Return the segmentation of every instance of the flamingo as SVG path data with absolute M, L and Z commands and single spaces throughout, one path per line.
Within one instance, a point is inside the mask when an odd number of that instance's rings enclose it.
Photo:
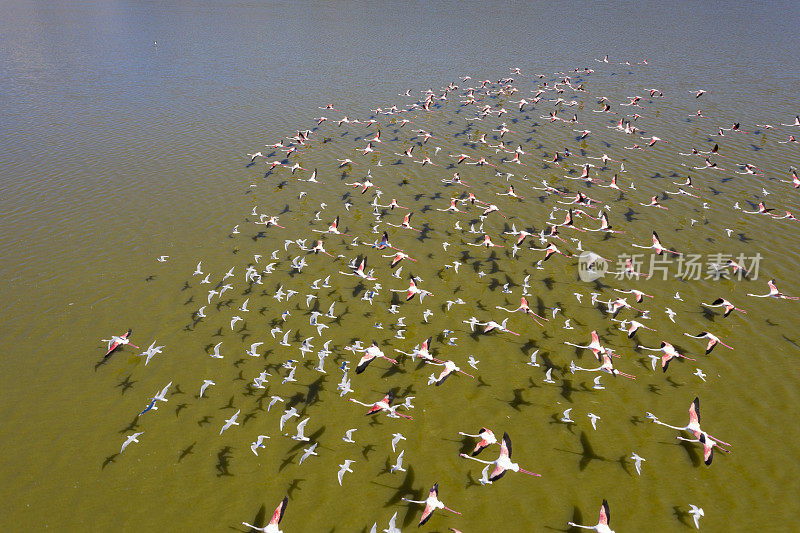
M 476 445 L 471 454 L 472 456 L 476 456 L 483 450 L 492 444 L 497 444 L 498 442 L 493 432 L 489 429 L 483 426 L 476 435 L 459 432 L 459 435 L 481 439 Z
M 594 232 L 601 231 L 608 233 L 626 233 L 623 231 L 613 230 L 608 220 L 607 214 L 603 211 L 600 216 L 600 220 L 601 224 L 600 228 L 595 229 L 585 228 L 580 228 L 586 231 Z M 612 182 L 613 188 L 617 188 L 615 181 L 616 175 Z
M 637 347 L 641 349 L 651 351 L 660 351 L 664 353 L 661 358 L 662 368 L 662 372 L 666 372 L 670 362 L 675 358 L 683 358 L 691 361 L 695 361 L 695 359 L 686 356 L 679 353 L 672 344 L 662 341 L 660 348 L 649 348 L 641 346 Z
M 341 271 L 338 271 L 342 274 L 347 275 L 356 276 L 369 281 L 373 281 L 377 279 L 373 277 L 369 274 L 365 272 L 366 265 L 367 261 L 366 257 L 364 257 L 357 268 L 353 268 L 353 272 L 349 273 Z
M 710 304 L 704 303 L 700 304 L 709 307 L 718 307 L 722 306 L 725 310 L 724 313 L 724 317 L 726 317 L 733 311 L 731 310 L 736 310 L 742 313 L 747 313 L 744 310 L 736 307 L 730 302 L 724 298 L 719 298 Z
M 594 526 L 588 526 L 576 524 L 572 522 L 568 522 L 568 526 L 594 530 L 599 533 L 614 533 L 614 531 L 610 529 L 609 524 L 611 518 L 610 515 L 610 510 L 607 501 L 604 499 L 601 506 L 599 517 L 598 524 Z
M 364 354 L 356 367 L 356 374 L 362 373 L 373 360 L 377 358 L 382 358 L 396 365 L 397 361 L 386 356 L 380 349 L 375 341 L 368 347 L 364 350 Z
M 353 236 L 348 234 L 340 232 L 338 229 L 339 221 L 339 216 L 337 215 L 326 231 L 318 230 L 311 230 L 320 233 L 329 233 L 339 235 L 344 235 L 349 237 Z
M 444 368 L 438 377 L 434 377 L 434 382 L 436 386 L 440 386 L 453 372 L 459 372 L 469 377 L 474 379 L 474 376 L 463 371 L 451 360 L 448 360 L 443 362 L 434 362 L 431 364 L 443 365 Z
M 552 255 L 556 253 L 562 255 L 566 257 L 572 257 L 571 255 L 563 253 L 559 250 L 555 244 L 549 243 L 547 247 L 542 249 L 535 248 L 531 247 L 530 250 L 535 251 L 545 251 L 545 256 L 544 261 L 548 260 Z M 553 231 L 550 236 L 555 236 Z
M 637 248 L 648 249 L 654 249 L 657 255 L 662 255 L 664 251 L 677 255 L 683 255 L 679 252 L 664 248 L 659 239 L 657 234 L 654 230 L 652 233 L 652 240 L 653 244 L 650 246 L 643 246 L 635 244 L 630 245 Z
M 696 439 L 687 439 L 678 435 L 677 439 L 688 442 L 698 442 L 702 444 L 704 449 L 704 462 L 706 465 L 710 465 L 713 459 L 713 450 L 716 446 L 722 451 L 729 454 L 731 450 L 727 450 L 721 446 L 715 441 L 710 438 L 705 432 L 701 432 L 699 437 Z
M 651 419 L 654 423 L 680 431 L 686 431 L 691 432 L 698 440 L 702 434 L 704 435 L 720 444 L 731 446 L 730 444 L 720 440 L 702 431 L 700 425 L 700 416 L 699 397 L 696 397 L 689 406 L 689 422 L 686 426 L 682 427 L 673 426 L 662 422 L 654 415 L 648 412 L 646 417 Z
M 243 525 L 252 529 L 266 533 L 282 533 L 278 526 L 283 517 L 288 501 L 288 496 L 285 496 L 276 509 L 268 525 L 264 527 L 257 527 L 246 522 L 242 522 Z
M 488 477 L 488 482 L 491 483 L 503 477 L 507 471 L 519 472 L 536 477 L 541 477 L 541 474 L 536 473 L 520 468 L 518 464 L 511 461 L 511 456 L 512 450 L 510 438 L 507 433 L 504 433 L 501 443 L 501 449 L 499 457 L 494 461 L 487 461 L 481 460 L 463 453 L 460 454 L 461 457 L 473 460 L 487 465 L 486 470 L 494 464 L 494 469 Z
M 729 349 L 733 350 L 733 348 L 721 341 L 718 337 L 707 331 L 704 331 L 697 335 L 691 335 L 685 332 L 684 335 L 689 337 L 696 338 L 707 338 L 708 340 L 705 354 L 709 354 L 717 344 L 721 344 Z
M 409 285 L 408 289 L 390 289 L 391 292 L 406 292 L 406 301 L 411 300 L 416 294 L 420 294 L 420 302 L 427 295 L 434 295 L 428 291 L 418 288 L 415 280 L 413 276 L 409 279 Z
M 421 232 L 421 230 L 414 228 L 410 225 L 410 220 L 413 213 L 409 213 L 404 216 L 403 222 L 401 224 L 397 224 L 387 223 L 389 225 L 395 227 L 400 227 L 413 230 L 414 231 Z
M 437 481 L 430 490 L 427 499 L 422 501 L 418 501 L 405 498 L 401 500 L 411 503 L 425 504 L 425 508 L 419 522 L 418 527 L 426 523 L 436 509 L 444 509 L 455 514 L 461 515 L 461 513 L 453 510 L 445 506 L 438 498 L 438 483 Z
M 112 336 L 111 339 L 102 339 L 102 341 L 108 343 L 107 349 L 107 353 L 105 354 L 104 359 L 107 358 L 120 346 L 129 344 L 132 347 L 136 349 L 140 349 L 139 347 L 134 345 L 130 343 L 129 337 L 133 331 L 130 328 L 127 332 L 120 336 Z
M 370 408 L 366 414 L 367 415 L 371 415 L 383 411 L 387 411 L 392 416 L 397 416 L 412 420 L 411 416 L 396 412 L 397 409 L 400 405 L 394 407 L 390 406 L 394 396 L 392 391 L 389 391 L 381 400 L 372 404 L 367 404 L 351 398 L 349 400 L 360 405 L 365 406 Z
M 601 360 L 601 355 L 606 353 L 606 349 L 599 343 L 599 337 L 596 330 L 591 331 L 591 340 L 590 344 L 586 345 L 579 345 L 569 342 L 565 341 L 564 344 L 583 349 L 590 349 L 598 360 Z
M 760 298 L 769 297 L 792 300 L 798 300 L 798 297 L 788 296 L 780 292 L 777 288 L 775 284 L 775 279 L 768 280 L 768 285 L 770 289 L 769 293 L 761 295 L 751 294 L 753 293 L 747 293 L 748 296 L 758 297 Z
M 496 329 L 500 332 L 505 332 L 513 334 L 519 336 L 520 334 L 507 329 L 506 324 L 509 318 L 505 318 L 502 323 L 498 323 L 492 320 L 490 320 L 485 323 L 475 322 L 476 325 L 486 326 L 483 332 L 485 334 Z
M 542 325 L 536 318 L 542 319 L 542 320 L 546 321 L 550 320 L 535 313 L 529 306 L 527 299 L 523 296 L 521 299 L 520 306 L 513 310 L 505 308 L 501 306 L 496 306 L 497 309 L 500 309 L 510 313 L 513 313 L 521 310 L 525 313 L 531 315 L 534 320 L 537 324 Z
M 571 361 L 570 369 L 573 374 L 577 370 L 592 372 L 601 371 L 608 373 L 616 377 L 618 375 L 631 379 L 635 379 L 635 376 L 621 372 L 613 367 L 612 361 L 608 351 L 602 354 L 602 365 L 596 368 L 591 369 L 578 367 Z

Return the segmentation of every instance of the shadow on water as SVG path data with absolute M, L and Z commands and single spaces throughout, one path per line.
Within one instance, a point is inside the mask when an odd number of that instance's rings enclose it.
M 217 477 L 230 476 L 234 476 L 229 470 L 231 455 L 232 448 L 229 446 L 224 446 L 217 454 L 217 463 L 215 467 L 217 471 Z
M 107 457 L 106 457 L 101 466 L 101 470 L 105 469 L 108 464 L 112 463 L 119 454 L 120 453 L 115 453 L 111 455 Z
M 193 453 L 193 449 L 196 444 L 196 441 L 191 444 L 179 452 L 178 460 L 179 464 L 184 458 Z

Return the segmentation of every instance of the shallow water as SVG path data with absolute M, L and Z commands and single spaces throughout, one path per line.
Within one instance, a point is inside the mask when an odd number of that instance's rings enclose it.
M 486 7 L 324 5 L 311 9 L 293 4 L 81 4 L 4 4 L 0 69 L 0 195 L 5 363 L 0 445 L 8 530 L 225 530 L 269 514 L 288 492 L 285 531 L 364 531 L 397 513 L 405 528 L 414 528 L 422 507 L 398 503 L 400 496 L 421 497 L 436 480 L 445 504 L 465 514 L 459 517 L 436 511 L 426 530 L 564 530 L 567 520 L 593 524 L 601 499 L 608 498 L 618 532 L 648 524 L 661 531 L 686 530 L 689 503 L 704 507 L 703 530 L 796 530 L 797 452 L 797 302 L 752 299 L 745 292 L 763 293 L 770 276 L 786 294 L 796 295 L 794 222 L 742 215 L 729 207 L 738 200 L 746 210 L 768 189 L 767 206 L 797 211 L 786 168 L 798 164 L 796 145 L 777 145 L 791 129 L 713 138 L 715 126 L 788 123 L 797 112 L 796 7 L 791 4 L 749 8 L 733 5 L 714 13 L 636 3 L 554 15 L 551 5 Z M 463 75 L 497 80 L 513 66 L 543 74 L 587 65 L 594 68 L 579 116 L 598 137 L 576 142 L 573 126 L 542 121 L 552 104 L 509 114 L 473 128 L 486 131 L 508 121 L 512 146 L 523 141 L 531 167 L 505 166 L 532 181 L 516 183 L 524 202 L 495 197 L 509 221 L 491 217 L 484 223 L 495 237 L 510 223 L 540 229 L 555 201 L 524 190 L 537 178 L 575 189 L 558 169 L 534 163 L 554 150 L 627 157 L 622 183 L 637 183 L 621 200 L 593 186 L 586 193 L 611 204 L 611 223 L 626 235 L 578 235 L 586 248 L 613 258 L 657 229 L 666 247 L 697 253 L 759 251 L 763 257 L 758 281 L 640 282 L 656 332 L 639 332 L 642 346 L 670 340 L 699 362 L 675 362 L 666 375 L 651 372 L 648 358 L 583 296 L 596 287 L 577 281 L 577 261 L 555 256 L 536 271 L 537 253 L 522 251 L 517 262 L 497 251 L 498 272 L 482 248 L 471 248 L 458 276 L 441 268 L 472 235 L 448 236 L 455 218 L 426 208 L 445 208 L 452 190 L 439 183 L 454 170 L 417 165 L 361 164 L 343 181 L 334 160 L 364 145 L 365 128 L 322 124 L 316 135 L 332 137 L 297 159 L 307 168 L 319 167 L 322 184 L 312 189 L 281 170 L 265 178 L 262 164 L 247 167 L 245 154 L 312 125 L 330 102 L 353 118 L 368 118 L 372 108 L 412 102 L 398 93 L 439 88 Z M 431 227 L 427 240 L 391 227 L 392 242 L 421 261 L 403 266 L 436 296 L 403 304 L 407 340 L 395 340 L 388 288 L 402 288 L 375 251 L 326 237 L 326 247 L 352 258 L 366 251 L 383 287 L 371 307 L 354 294 L 355 279 L 333 274 L 332 288 L 318 293 L 321 312 L 335 299 L 342 323 L 323 332 L 337 349 L 321 375 L 313 370 L 321 340 L 297 372 L 298 382 L 282 385 L 280 363 L 301 353 L 274 342 L 268 332 L 284 308 L 293 312 L 284 327 L 311 337 L 304 297 L 312 280 L 345 267 L 317 255 L 300 275 L 290 276 L 284 238 L 314 238 L 307 223 L 323 200 L 329 204 L 315 230 L 339 213 L 343 226 L 370 240 L 371 201 L 341 184 L 362 179 L 368 167 L 387 198 L 415 207 L 414 225 Z M 338 397 L 341 358 L 356 361 L 343 347 L 356 338 L 406 350 L 432 334 L 434 351 L 461 364 L 472 354 L 480 361 L 477 380 L 453 376 L 440 388 L 425 385 L 431 371 L 406 360 L 396 372 L 381 360 L 353 379 L 354 398 L 373 402 L 390 387 L 415 398 L 414 421 L 363 417 L 363 409 Z M 637 205 L 686 175 L 676 151 L 710 148 L 716 139 L 724 149 L 721 167 L 747 160 L 765 171 L 765 179 L 705 171 L 693 173 L 704 199 L 671 196 L 666 213 Z M 457 456 L 470 443 L 457 437 L 485 425 L 514 439 L 514 460 L 543 478 L 511 474 L 489 487 L 475 486 L 481 468 Z M 648 103 L 640 127 L 671 142 L 645 152 L 622 150 L 632 139 L 604 128 L 610 117 L 590 112 L 599 94 L 620 103 L 655 86 L 668 97 Z M 695 448 L 676 445 L 673 432 L 645 421 L 646 410 L 679 425 L 695 395 L 701 398 L 704 428 L 735 446 L 703 466 Z M 516 306 L 525 274 L 531 274 L 531 303 L 564 311 L 543 328 L 512 314 L 507 325 L 523 335 L 471 336 L 462 319 L 504 317 L 495 305 Z M 562 344 L 584 342 L 593 328 L 622 356 L 616 367 L 638 376 L 635 382 L 603 376 L 604 391 L 591 390 L 593 375 L 568 374 L 569 361 L 592 367 L 591 358 Z M 451 100 L 445 108 L 413 119 L 438 137 L 439 161 L 467 149 L 464 115 Z M 279 407 L 263 410 L 272 393 L 303 408 L 320 454 L 297 466 L 302 447 L 278 432 Z M 230 306 L 209 306 L 208 318 L 195 325 L 191 314 L 205 302 L 206 292 L 190 274 L 199 260 L 215 278 L 236 265 Z M 130 327 L 139 346 L 155 340 L 166 349 L 146 366 L 128 347 L 98 368 L 104 338 Z M 255 253 L 266 255 L 280 248 L 282 264 L 247 296 L 242 274 Z M 492 169 L 470 167 L 461 174 L 487 197 L 504 190 Z M 697 303 L 723 295 L 747 310 L 747 315 L 705 315 Z M 386 474 L 394 431 L 404 433 L 406 474 Z M 702 355 L 702 343 L 681 335 L 708 329 L 736 348 Z M 271 228 L 254 242 L 251 208 L 279 216 L 288 229 Z M 134 421 L 149 397 L 171 380 L 175 383 L 166 404 Z M 227 322 L 246 296 L 252 298 L 245 331 L 231 332 Z M 381 129 L 393 152 L 411 140 L 410 127 Z M 609 67 L 592 61 L 606 53 L 617 60 L 648 58 L 648 67 Z M 543 384 L 544 370 L 523 364 L 537 347 L 540 362 L 554 366 L 555 385 Z M 247 385 L 266 365 L 273 374 L 264 398 Z M 280 284 L 301 291 L 288 306 L 269 297 Z M 251 417 L 219 437 L 219 427 L 237 408 Z M 334 477 L 345 458 L 357 460 L 340 489 Z M 256 458 L 248 448 L 260 432 L 272 436 Z M 139 442 L 115 457 L 124 437 L 145 430 Z M 627 458 L 634 450 L 647 459 L 640 478 Z M 261 360 L 243 355 L 246 347 L 263 340 Z M 217 381 L 203 400 L 195 398 L 203 378 Z M 439 331 L 453 329 L 459 346 L 445 346 Z M 444 310 L 443 302 L 458 295 L 469 303 Z M 344 430 L 353 427 L 358 445 L 341 442 Z M 205 355 L 220 340 L 225 360 Z M 577 425 L 556 422 L 569 406 Z M 665 306 L 678 312 L 674 326 L 662 312 Z M 461 222 L 465 229 L 478 213 L 473 206 Z M 710 91 L 696 102 L 689 92 L 700 87 Z M 341 204 L 347 192 L 355 205 L 348 213 Z M 602 416 L 594 432 L 587 411 Z M 521 90 L 535 87 L 530 79 L 517 78 Z M 699 366 L 707 375 L 705 384 L 691 373 Z M 699 106 L 708 120 L 688 119 Z M 428 307 L 435 312 L 427 325 L 420 315 Z M 455 245 L 447 253 L 440 248 L 445 237 Z M 561 329 L 566 316 L 576 329 Z

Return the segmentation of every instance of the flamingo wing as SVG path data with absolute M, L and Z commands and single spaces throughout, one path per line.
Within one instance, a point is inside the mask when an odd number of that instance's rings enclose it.
M 419 522 L 418 527 L 424 525 L 430 518 L 435 508 L 432 504 L 428 503 L 425 508 Z
M 512 452 L 512 447 L 510 437 L 505 431 L 501 443 L 501 448 L 500 455 L 505 456 L 510 459 Z
M 451 374 L 453 372 L 445 368 L 440 374 L 437 379 L 435 383 L 436 386 L 440 386 Z
M 490 444 L 487 440 L 483 439 L 476 445 L 472 453 L 471 454 L 473 457 L 478 455 L 481 451 L 490 445 Z
M 608 504 L 606 500 L 604 499 L 601 506 L 598 525 L 600 524 L 608 526 L 610 521 L 610 509 Z
M 118 341 L 114 341 L 109 344 L 107 353 L 105 354 L 104 358 L 107 358 L 113 352 L 122 344 Z M 126 333 L 120 336 L 120 338 L 125 339 L 129 337 L 132 331 L 130 328 Z
M 277 526 L 281 521 L 287 505 L 288 503 L 288 496 L 285 496 L 281 502 L 276 509 L 269 523 L 269 525 Z
M 107 352 L 104 357 L 105 358 L 106 358 L 121 344 L 117 341 L 113 341 L 115 342 L 111 343 Z
M 489 480 L 493 482 L 501 478 L 505 475 L 506 471 L 506 469 L 500 465 L 496 465 L 489 477 Z
M 707 344 L 707 345 L 705 353 L 708 354 L 713 350 L 718 341 L 716 339 L 710 338 Z
M 361 359 L 358 364 L 356 369 L 356 373 L 359 374 L 363 372 L 374 358 L 375 357 L 371 355 L 365 354 Z
M 707 465 L 711 465 L 713 458 L 713 444 L 708 440 L 704 434 L 700 434 L 699 439 L 703 445 L 704 449 L 704 463 Z
M 690 425 L 695 425 L 699 427 L 700 423 L 699 419 L 700 417 L 699 397 L 696 397 L 690 405 L 689 412 L 689 417 Z

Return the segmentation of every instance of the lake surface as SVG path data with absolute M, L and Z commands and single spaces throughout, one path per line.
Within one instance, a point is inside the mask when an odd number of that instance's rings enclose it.
M 0 456 L 5 530 L 246 531 L 241 521 L 263 525 L 284 495 L 290 495 L 283 531 L 368 531 L 376 520 L 381 531 L 395 511 L 404 530 L 415 529 L 422 508 L 399 498 L 422 499 L 438 480 L 442 501 L 463 516 L 436 511 L 425 531 L 566 530 L 567 520 L 594 525 L 602 498 L 610 502 L 616 531 L 691 529 L 690 503 L 704 508 L 703 531 L 797 531 L 798 456 L 798 302 L 747 297 L 745 292 L 763 294 L 771 276 L 787 295 L 799 295 L 797 222 L 747 215 L 730 208 L 737 201 L 748 211 L 758 202 L 798 214 L 797 191 L 783 181 L 800 161 L 797 144 L 777 144 L 799 128 L 759 129 L 757 125 L 791 122 L 798 111 L 798 6 L 794 3 L 665 6 L 657 2 L 595 3 L 579 7 L 537 3 L 116 3 L 3 2 L 0 24 L 0 251 L 3 282 Z M 627 158 L 623 183 L 636 182 L 622 201 L 595 186 L 586 191 L 611 204 L 611 222 L 626 235 L 575 234 L 563 228 L 560 246 L 574 252 L 576 235 L 587 248 L 614 259 L 658 230 L 665 246 L 688 253 L 761 253 L 757 281 L 640 282 L 652 318 L 637 338 L 646 347 L 667 339 L 699 361 L 676 361 L 664 375 L 588 300 L 597 287 L 577 280 L 576 260 L 557 256 L 535 269 L 540 254 L 525 251 L 519 259 L 472 247 L 459 275 L 442 266 L 461 254 L 442 254 L 441 241 L 476 242 L 482 235 L 443 236 L 455 219 L 434 209 L 447 207 L 453 169 L 394 163 L 395 155 L 365 159 L 359 152 L 375 129 L 331 124 L 344 115 L 367 120 L 374 109 L 416 101 L 399 94 L 462 84 L 460 76 L 497 81 L 515 67 L 556 80 L 555 72 L 591 67 L 579 116 L 597 136 L 578 141 L 572 125 L 549 126 L 545 101 L 521 114 L 503 97 L 508 114 L 475 126 L 470 135 L 509 123 L 511 145 L 525 144 L 530 182 L 517 184 L 520 204 L 494 195 L 507 185 L 492 169 L 468 167 L 462 177 L 500 205 L 508 220 L 490 217 L 484 222 L 496 243 L 507 224 L 540 229 L 555 202 L 528 189 L 539 180 L 574 188 L 561 170 L 538 161 L 555 150 Z M 296 246 L 284 251 L 284 239 L 316 238 L 334 215 L 364 240 L 373 240 L 371 199 L 342 184 L 362 180 L 368 167 L 388 200 L 414 206 L 413 225 L 433 230 L 428 241 L 390 227 L 393 243 L 417 259 L 395 280 L 377 251 L 325 236 L 327 249 L 348 261 L 309 256 L 306 270 L 289 276 Z M 431 336 L 434 351 L 477 377 L 452 376 L 440 388 L 426 385 L 431 369 L 405 359 L 397 372 L 380 360 L 356 377 L 349 342 L 377 339 L 389 358 Z M 457 435 L 484 426 L 512 435 L 515 461 L 541 478 L 512 473 L 487 488 L 476 484 L 482 467 L 457 456 L 474 442 Z M 330 118 L 316 133 L 331 140 L 292 160 L 321 171 L 319 187 L 297 181 L 284 168 L 266 177 L 261 160 L 249 167 L 246 154 L 315 126 L 321 113 Z M 646 152 L 622 150 L 636 140 L 603 128 L 617 118 L 592 113 L 602 95 L 617 105 L 656 86 L 665 94 L 642 111 L 645 132 L 670 141 Z M 318 293 L 321 313 L 334 301 L 341 319 L 318 337 L 305 302 L 312 281 L 343 269 L 358 254 L 368 254 L 383 287 L 370 307 L 354 278 L 332 274 L 330 288 Z M 439 138 L 419 151 L 444 164 L 466 148 L 465 115 L 454 92 L 445 106 L 413 119 Z M 695 445 L 678 445 L 673 431 L 645 420 L 647 410 L 671 425 L 683 425 L 693 397 L 701 397 L 704 429 L 734 445 L 706 468 Z M 592 390 L 593 374 L 569 374 L 569 362 L 594 367 L 591 356 L 562 344 L 586 342 L 592 329 L 622 357 L 615 366 L 638 377 L 635 382 L 603 375 L 604 391 Z M 343 360 L 350 362 L 354 398 L 372 403 L 393 387 L 399 400 L 415 395 L 414 420 L 363 417 L 364 409 L 338 397 Z M 273 393 L 307 415 L 319 456 L 297 465 L 305 445 L 286 438 L 277 425 L 284 403 L 265 411 Z M 766 177 L 689 171 L 679 164 L 703 162 L 674 155 L 693 146 L 707 151 L 717 141 L 727 153 L 720 166 L 752 161 Z M 202 322 L 192 318 L 208 292 L 192 274 L 198 261 L 215 282 L 235 266 L 229 305 L 210 305 Z M 405 340 L 396 339 L 389 289 L 404 288 L 412 271 L 435 296 L 399 305 L 406 317 Z M 128 346 L 101 365 L 105 339 L 131 327 L 135 344 L 166 346 L 147 366 Z M 563 310 L 544 327 L 494 307 L 517 307 L 524 275 L 531 275 L 531 301 L 550 317 L 553 306 Z M 689 174 L 703 187 L 703 199 L 672 195 L 667 212 L 638 206 Z M 281 265 L 249 294 L 242 275 L 257 253 L 263 268 L 273 250 L 280 251 Z M 472 336 L 464 319 L 508 319 L 521 335 Z M 297 383 L 282 384 L 284 360 L 300 358 L 300 340 L 314 335 L 314 351 L 298 364 Z M 748 312 L 709 315 L 697 304 L 723 295 Z M 391 434 L 402 431 L 407 472 L 391 474 Z M 709 329 L 732 347 L 703 355 L 703 342 L 682 336 Z M 384 124 L 388 153 L 411 146 L 413 133 Z M 254 210 L 280 217 L 287 230 L 254 227 Z M 286 349 L 268 333 L 276 324 L 301 335 Z M 160 409 L 135 417 L 170 380 L 174 384 Z M 332 339 L 326 375 L 314 371 L 322 339 Z M 229 320 L 250 296 L 248 320 L 231 331 Z M 751 133 L 713 137 L 714 129 L 736 122 Z M 343 180 L 335 159 L 366 160 Z M 271 298 L 279 285 L 301 291 L 288 304 Z M 335 474 L 345 458 L 357 460 L 340 488 Z M 239 408 L 241 425 L 218 436 L 219 427 Z M 272 375 L 265 391 L 249 384 L 265 367 Z M 259 433 L 272 436 L 256 457 L 249 448 Z M 633 450 L 647 459 L 639 477 L 628 458 Z M 529 92 L 541 81 L 515 76 L 515 85 Z M 141 431 L 141 440 L 117 455 L 127 435 Z M 605 282 L 604 300 L 630 284 Z M 244 354 L 255 341 L 264 341 L 259 359 Z M 203 379 L 216 381 L 202 399 L 196 397 Z M 442 330 L 452 329 L 459 345 L 446 346 Z M 633 66 L 598 64 L 604 54 Z M 466 229 L 479 213 L 473 206 L 460 224 Z M 555 384 L 543 383 L 546 366 L 554 367 Z M 348 428 L 357 428 L 352 445 L 340 440 Z M 524 365 L 538 347 L 540 368 Z M 207 356 L 220 341 L 225 360 Z M 557 421 L 571 407 L 574 426 Z M 599 414 L 597 431 L 588 423 L 587 412 Z M 477 371 L 466 365 L 468 354 L 481 361 Z M 666 306 L 677 312 L 675 325 L 663 313 Z M 311 224 L 321 201 L 330 206 Z M 464 298 L 447 312 L 446 299 Z M 707 120 L 689 118 L 699 107 Z M 491 461 L 497 447 L 478 456 Z M 400 223 L 396 210 L 383 219 Z

